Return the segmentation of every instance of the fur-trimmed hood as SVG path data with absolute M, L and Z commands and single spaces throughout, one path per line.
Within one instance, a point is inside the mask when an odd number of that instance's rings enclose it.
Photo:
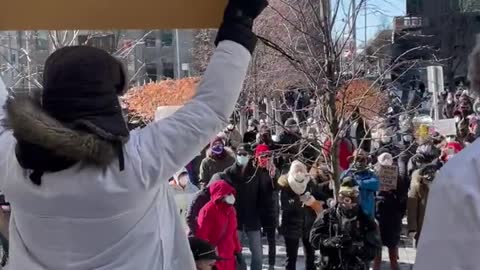
M 76 161 L 83 161 L 100 166 L 105 166 L 109 164 L 118 157 L 117 151 L 112 143 L 102 139 L 94 134 L 74 130 L 68 127 L 51 117 L 38 105 L 30 98 L 10 98 L 5 105 L 6 115 L 5 127 L 12 130 L 16 139 L 22 141 L 39 146 L 49 151 L 54 155 Z

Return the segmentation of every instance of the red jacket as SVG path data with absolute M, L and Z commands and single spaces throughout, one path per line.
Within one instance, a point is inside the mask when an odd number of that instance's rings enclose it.
M 216 265 L 219 270 L 236 270 L 236 265 L 235 254 L 240 253 L 241 251 L 241 245 L 237 233 L 237 223 L 236 212 L 234 206 L 226 204 L 223 200 L 224 197 L 231 194 L 236 194 L 235 189 L 226 182 L 221 180 L 214 183 L 209 187 L 211 198 L 209 202 L 200 210 L 198 218 L 198 228 L 196 233 L 198 238 L 205 240 L 217 248 L 219 256 L 228 260 L 218 261 Z
M 338 151 L 338 155 L 339 163 L 340 167 L 343 171 L 348 169 L 350 164 L 349 163 L 348 159 L 353 153 L 355 149 L 354 148 L 353 144 L 347 139 L 342 139 L 342 140 L 339 144 Z M 330 150 L 332 146 L 332 143 L 330 139 L 327 139 L 324 144 L 324 153 L 327 157 L 328 156 L 330 155 Z

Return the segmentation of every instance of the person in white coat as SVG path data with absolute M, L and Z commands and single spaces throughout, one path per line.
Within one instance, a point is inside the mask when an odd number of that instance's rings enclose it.
M 0 90 L 1 101 L 0 119 L 7 124 L 0 129 L 0 186 L 12 208 L 10 227 L 10 270 L 86 270 L 177 269 L 188 270 L 196 268 L 173 196 L 167 181 L 178 169 L 179 164 L 187 164 L 215 134 L 227 124 L 241 90 L 256 39 L 252 31 L 253 21 L 266 6 L 266 0 L 230 0 L 216 40 L 217 47 L 201 83 L 193 99 L 171 116 L 130 133 L 125 124 L 118 98 L 126 87 L 126 77 L 118 61 L 101 50 L 84 46 L 62 48 L 48 58 L 45 68 L 41 105 L 32 100 L 19 98 L 7 99 L 4 87 Z
M 480 257 L 478 253 L 480 249 L 480 154 L 480 142 L 478 140 L 448 161 L 442 168 L 430 188 L 428 202 L 414 268 L 416 270 L 465 270 L 480 269 Z M 480 41 L 470 57 L 470 72 L 471 90 L 480 93 Z
M 188 233 L 188 227 L 186 222 L 187 210 L 196 194 L 200 190 L 196 186 L 191 183 L 190 178 L 188 172 L 185 168 L 183 168 L 175 174 L 172 181 L 170 181 L 170 185 L 174 193 L 175 200 L 186 231 Z

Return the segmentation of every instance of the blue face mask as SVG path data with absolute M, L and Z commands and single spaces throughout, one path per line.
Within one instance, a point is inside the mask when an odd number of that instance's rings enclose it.
M 220 155 L 222 154 L 224 150 L 224 146 L 220 144 L 216 145 L 211 148 L 212 153 L 216 155 Z
M 237 164 L 244 167 L 247 165 L 250 159 L 248 156 L 237 156 L 236 161 L 237 159 Z

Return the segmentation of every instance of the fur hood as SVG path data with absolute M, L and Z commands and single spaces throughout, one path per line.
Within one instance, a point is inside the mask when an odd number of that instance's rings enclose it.
M 278 184 L 281 189 L 288 189 L 290 188 L 288 182 L 288 174 L 285 174 L 280 176 L 277 182 L 278 182 Z
M 113 144 L 100 138 L 93 134 L 84 132 L 76 131 L 68 127 L 51 117 L 38 105 L 31 98 L 17 97 L 8 100 L 5 105 L 6 119 L 4 124 L 6 128 L 12 130 L 17 140 L 40 146 L 47 150 L 51 151 L 54 155 L 76 161 L 83 161 L 100 166 L 106 166 L 119 156 Z
M 224 157 L 227 156 L 229 156 L 235 158 L 235 154 L 233 150 L 229 147 L 226 147 L 225 145 L 224 150 Z M 213 159 L 213 155 L 210 148 L 209 148 L 206 153 L 207 157 L 211 159 Z

